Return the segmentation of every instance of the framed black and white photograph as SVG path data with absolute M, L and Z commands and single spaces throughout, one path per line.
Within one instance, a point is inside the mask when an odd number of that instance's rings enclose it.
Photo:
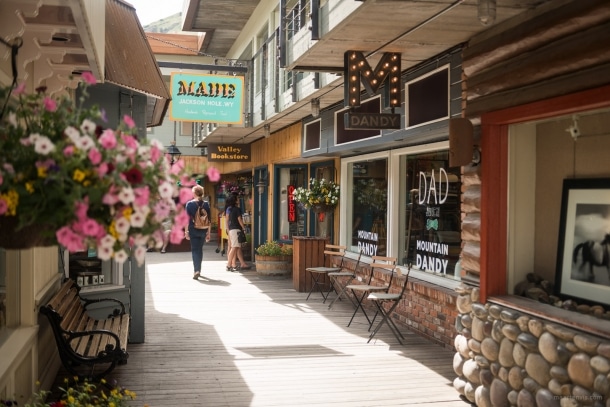
M 604 178 L 597 179 L 564 179 L 563 187 L 557 261 L 556 288 L 559 295 L 572 297 L 603 304 L 610 305 L 610 179 Z

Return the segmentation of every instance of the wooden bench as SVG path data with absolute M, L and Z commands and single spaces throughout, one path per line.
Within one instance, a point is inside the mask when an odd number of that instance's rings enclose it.
M 40 312 L 48 318 L 54 334 L 61 360 L 66 370 L 82 379 L 86 379 L 98 381 L 114 369 L 117 364 L 125 364 L 128 358 L 127 347 L 130 317 L 125 311 L 125 306 L 121 301 L 114 299 L 100 299 L 90 300 L 81 298 L 79 293 L 80 289 L 72 280 L 67 280 L 60 289 L 46 305 L 40 308 Z M 98 320 L 93 318 L 88 314 L 87 309 L 90 305 L 104 302 L 114 302 L 118 306 L 107 319 Z M 81 365 L 87 367 L 88 373 L 82 373 Z

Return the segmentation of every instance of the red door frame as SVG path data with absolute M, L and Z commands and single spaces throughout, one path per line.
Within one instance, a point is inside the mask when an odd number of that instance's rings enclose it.
M 509 125 L 596 109 L 610 106 L 610 85 L 576 93 L 487 113 L 481 115 L 481 145 L 482 157 L 481 211 L 480 300 L 484 304 L 489 296 L 507 294 L 507 257 L 508 173 L 508 135 Z

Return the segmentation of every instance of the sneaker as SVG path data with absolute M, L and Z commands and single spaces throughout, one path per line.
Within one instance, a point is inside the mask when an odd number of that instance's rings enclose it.
M 231 269 L 233 268 L 229 266 L 226 266 L 226 271 L 233 271 Z
M 234 272 L 235 272 L 239 271 L 239 267 L 231 267 L 229 271 Z
M 241 270 L 250 270 L 252 267 L 249 265 L 245 266 L 241 266 L 240 269 Z
M 195 272 L 193 278 L 194 280 L 198 280 L 199 276 L 200 276 L 200 272 Z

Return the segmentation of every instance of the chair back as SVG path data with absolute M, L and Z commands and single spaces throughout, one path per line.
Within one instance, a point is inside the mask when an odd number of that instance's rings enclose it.
M 324 251 L 324 255 L 326 259 L 325 264 L 328 264 L 329 267 L 332 267 L 332 258 L 335 256 L 339 256 L 341 259 L 339 266 L 340 268 L 344 268 L 344 263 L 346 252 L 346 246 L 338 245 L 327 244 Z
M 407 271 L 405 275 L 400 268 L 396 268 L 396 271 L 395 271 L 398 276 L 405 276 L 405 280 L 401 290 L 399 298 L 402 298 L 406 290 L 408 283 L 409 276 L 411 269 L 412 265 L 410 261 L 407 265 Z
M 369 279 L 366 285 L 370 285 L 372 281 L 375 269 L 382 269 L 390 271 L 390 280 L 388 284 L 388 288 L 390 286 L 393 278 L 394 272 L 396 268 L 396 257 L 378 256 L 372 256 L 373 261 L 370 265 L 370 272 Z

